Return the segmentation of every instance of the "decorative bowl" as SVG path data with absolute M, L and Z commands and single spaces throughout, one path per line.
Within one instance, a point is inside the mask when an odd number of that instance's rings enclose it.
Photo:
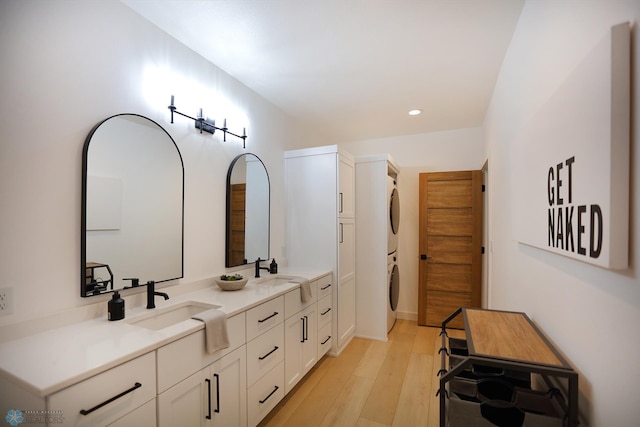
M 233 291 L 242 289 L 246 284 L 248 282 L 248 278 L 242 278 L 242 276 L 236 275 L 231 276 L 225 275 L 220 276 L 215 278 L 216 283 L 222 290 L 229 291 Z

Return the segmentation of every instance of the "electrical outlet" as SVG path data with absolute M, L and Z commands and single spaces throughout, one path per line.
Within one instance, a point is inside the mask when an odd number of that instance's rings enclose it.
M 4 315 L 13 314 L 13 288 L 0 288 L 0 315 Z

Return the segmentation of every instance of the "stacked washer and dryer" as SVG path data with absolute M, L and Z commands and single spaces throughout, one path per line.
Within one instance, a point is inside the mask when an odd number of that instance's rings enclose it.
M 400 212 L 399 195 L 397 183 L 399 169 L 388 154 L 355 157 L 356 239 L 356 336 L 364 338 L 386 341 L 388 333 L 396 322 L 399 296 L 398 235 Z
M 397 310 L 399 295 L 399 270 L 397 262 L 398 234 L 400 215 L 399 193 L 397 187 L 397 173 L 387 176 L 387 204 L 388 208 L 387 229 L 388 240 L 387 249 L 387 282 L 388 294 L 387 317 L 387 331 L 391 330 L 397 318 Z

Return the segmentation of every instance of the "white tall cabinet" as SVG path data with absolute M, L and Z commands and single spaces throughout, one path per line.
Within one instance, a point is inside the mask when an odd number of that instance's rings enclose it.
M 289 265 L 298 268 L 332 270 L 338 283 L 333 288 L 332 299 L 334 310 L 331 354 L 338 354 L 354 336 L 356 325 L 355 225 L 355 215 L 354 160 L 352 155 L 333 145 L 328 146 L 289 151 L 285 152 L 286 253 Z

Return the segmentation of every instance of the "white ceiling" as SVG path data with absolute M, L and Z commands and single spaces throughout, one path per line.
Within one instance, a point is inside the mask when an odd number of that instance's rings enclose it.
M 151 0 L 122 0 L 125 4 L 292 116 L 301 120 L 335 141 L 350 141 L 481 126 L 501 64 L 525 0 Z M 408 110 L 423 109 L 423 114 L 411 118 Z

